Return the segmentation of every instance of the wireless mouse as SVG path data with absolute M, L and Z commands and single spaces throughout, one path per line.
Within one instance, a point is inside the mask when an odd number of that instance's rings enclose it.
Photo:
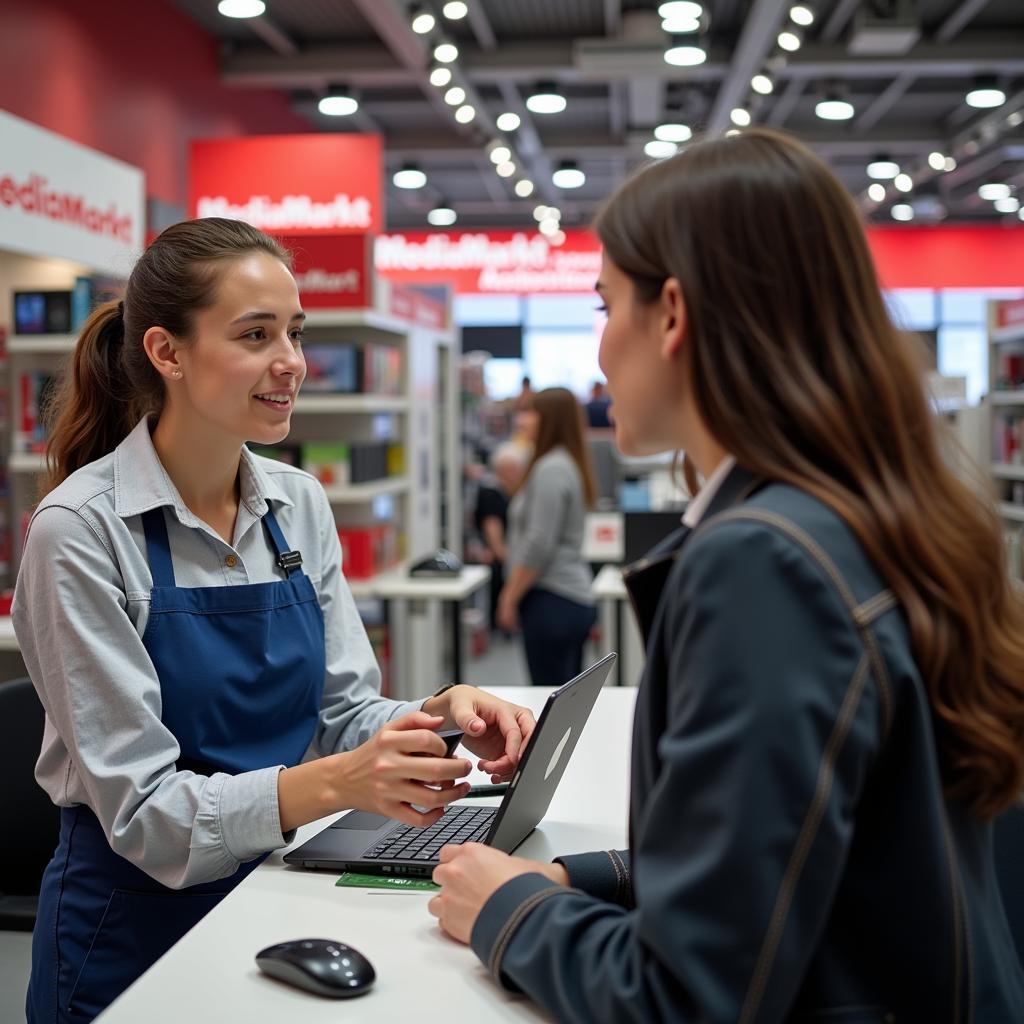
M 318 995 L 334 998 L 347 998 L 364 994 L 373 986 L 376 976 L 374 968 L 365 956 L 346 944 L 331 939 L 300 939 L 268 946 L 256 954 L 256 963 L 262 971 L 272 977 Z
M 457 576 L 463 567 L 461 560 L 452 552 L 443 548 L 438 548 L 434 553 L 410 566 L 409 571 L 409 576 L 433 576 L 438 577 Z

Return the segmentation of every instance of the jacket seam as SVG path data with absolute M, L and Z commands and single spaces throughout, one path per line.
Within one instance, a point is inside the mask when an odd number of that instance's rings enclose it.
M 608 852 L 620 864 L 623 874 L 621 899 L 620 901 L 624 906 L 628 900 L 631 904 L 633 900 L 632 881 L 631 872 L 621 855 L 616 849 Z
M 831 734 L 821 757 L 814 793 L 780 886 L 771 917 L 739 1019 L 741 1024 L 747 1024 L 756 1018 L 773 965 L 797 884 L 810 848 L 816 838 L 832 789 L 836 761 L 848 734 L 851 723 L 859 706 L 869 668 L 869 657 L 866 651 L 861 657 L 850 681 Z
M 500 930 L 489 957 L 488 968 L 490 974 L 497 983 L 501 984 L 501 963 L 515 932 L 528 915 L 541 903 L 555 895 L 570 891 L 560 886 L 553 886 L 534 893 L 517 906 Z
M 622 888 L 622 875 L 617 861 L 612 851 L 605 851 L 610 861 L 615 874 L 616 880 L 615 898 L 618 902 Z
M 763 509 L 730 509 L 714 516 L 701 525 L 702 530 L 717 522 L 747 520 L 760 522 L 776 528 L 804 549 L 826 574 L 832 582 L 852 619 L 871 660 L 873 674 L 877 682 L 882 705 L 883 737 L 888 737 L 893 717 L 892 697 L 887 671 L 873 632 L 868 624 L 860 621 L 857 614 L 858 608 L 879 599 L 889 591 L 883 590 L 859 606 L 845 579 L 827 554 L 808 533 L 781 515 Z

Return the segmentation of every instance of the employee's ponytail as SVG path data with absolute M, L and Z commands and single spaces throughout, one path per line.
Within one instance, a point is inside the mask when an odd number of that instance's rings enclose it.
M 108 302 L 95 310 L 83 327 L 69 369 L 49 406 L 41 412 L 51 429 L 47 452 L 48 470 L 40 491 L 45 495 L 81 467 L 113 451 L 144 415 L 161 411 L 165 385 L 144 351 L 143 339 L 147 329 L 159 326 L 185 345 L 195 340 L 195 314 L 216 302 L 217 264 L 255 252 L 264 252 L 290 266 L 289 254 L 274 240 L 246 223 L 219 218 L 206 218 L 176 224 L 162 232 L 144 252 L 130 275 L 123 302 Z

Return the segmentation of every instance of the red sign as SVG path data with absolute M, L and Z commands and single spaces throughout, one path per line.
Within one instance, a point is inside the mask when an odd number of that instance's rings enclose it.
M 996 329 L 1005 329 L 1024 328 L 1024 299 L 999 302 L 996 307 Z
M 438 329 L 446 327 L 447 309 L 444 304 L 409 288 L 392 286 L 389 299 L 389 311 L 392 315 L 411 322 Z
M 370 256 L 370 235 L 351 235 L 327 236 L 278 236 L 280 241 L 292 253 L 293 271 L 304 309 L 327 309 L 366 308 L 372 304 L 372 266 Z
M 379 232 L 383 225 L 381 178 L 381 137 L 374 135 L 340 134 L 303 135 L 257 136 L 231 139 L 198 141 L 191 144 L 189 201 L 190 217 L 221 216 L 245 221 L 278 236 Z

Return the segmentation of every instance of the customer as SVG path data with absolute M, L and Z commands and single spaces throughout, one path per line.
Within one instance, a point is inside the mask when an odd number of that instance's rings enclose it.
M 474 513 L 474 525 L 485 547 L 491 570 L 489 595 L 490 601 L 489 620 L 491 631 L 497 629 L 497 610 L 498 598 L 504 585 L 504 566 L 507 559 L 507 513 L 510 496 L 522 481 L 529 455 L 528 449 L 523 444 L 507 441 L 496 446 L 489 459 L 490 472 L 480 479 Z
M 535 394 L 530 408 L 521 415 L 521 423 L 535 449 L 524 480 L 510 503 L 507 580 L 498 600 L 497 625 L 509 631 L 521 626 L 530 677 L 534 685 L 561 685 L 581 670 L 583 646 L 597 617 L 591 594 L 592 576 L 581 554 L 585 509 L 594 503 L 596 492 L 583 435 L 582 414 L 576 397 L 565 388 L 547 388 Z
M 449 934 L 471 944 L 497 981 L 530 996 L 558 1021 L 818 1021 L 1007 1022 L 1024 1020 L 1024 983 L 993 875 L 990 821 L 1019 800 L 1024 776 L 1024 605 L 1007 577 L 994 510 L 959 483 L 944 462 L 913 348 L 890 322 L 854 203 L 819 158 L 785 135 L 759 129 L 699 143 L 641 172 L 616 193 L 596 220 L 604 258 L 597 288 L 609 310 L 599 358 L 608 379 L 617 443 L 629 454 L 685 448 L 706 480 L 680 531 L 634 570 L 629 582 L 647 637 L 647 667 L 637 698 L 633 739 L 629 851 L 566 857 L 556 864 L 530 863 L 478 845 L 443 850 L 433 878 L 444 887 L 429 906 Z
M 592 429 L 608 429 L 611 425 L 608 414 L 610 403 L 605 382 L 597 381 L 592 385 L 589 397 L 585 407 L 588 426 Z
M 405 705 L 379 696 L 380 674 L 341 569 L 341 552 L 330 506 L 318 482 L 300 470 L 253 455 L 243 443 L 283 441 L 305 369 L 301 348 L 303 316 L 287 255 L 275 241 L 245 223 L 211 218 L 168 227 L 146 250 L 130 276 L 124 302 L 104 304 L 84 324 L 49 445 L 49 491 L 32 518 L 12 612 L 21 650 L 47 715 L 37 779 L 60 809 L 60 844 L 44 875 L 34 936 L 27 1016 L 31 1024 L 91 1020 L 228 892 L 270 851 L 288 844 L 296 827 L 345 808 L 362 808 L 417 825 L 432 824 L 467 787 L 452 782 L 469 770 L 466 760 L 445 758 L 439 726 L 461 727 L 485 771 L 510 776 L 533 723 L 529 713 L 467 686 Z M 320 757 L 303 762 L 310 745 Z

